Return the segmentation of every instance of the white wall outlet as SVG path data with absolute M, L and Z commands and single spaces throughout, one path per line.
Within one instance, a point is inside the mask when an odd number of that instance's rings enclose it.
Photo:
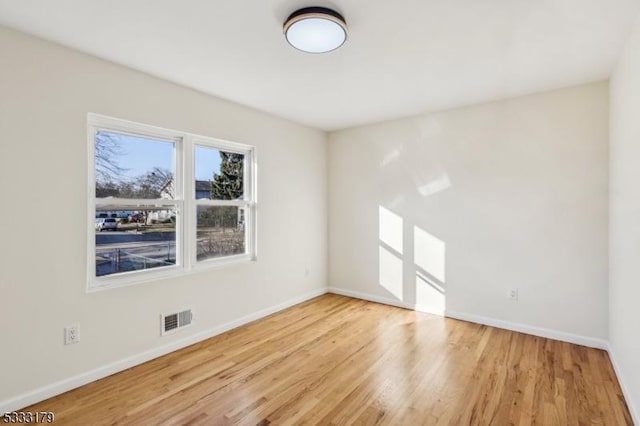
M 79 325 L 73 325 L 65 327 L 64 332 L 65 330 L 65 345 L 76 343 L 80 341 L 79 329 Z
M 517 301 L 518 299 L 518 289 L 516 288 L 512 288 L 508 290 L 507 297 L 510 300 Z

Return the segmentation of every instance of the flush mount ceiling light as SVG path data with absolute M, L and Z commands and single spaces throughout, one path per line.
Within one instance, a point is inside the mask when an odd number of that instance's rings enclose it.
M 329 52 L 338 48 L 344 43 L 347 37 L 347 29 L 345 19 L 338 13 L 330 9 L 321 7 L 307 7 L 293 12 L 287 19 L 284 24 L 284 33 L 287 40 L 293 47 L 299 50 L 310 53 L 322 53 Z

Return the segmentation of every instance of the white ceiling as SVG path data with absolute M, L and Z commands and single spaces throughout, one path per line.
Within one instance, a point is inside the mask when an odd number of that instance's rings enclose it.
M 111 0 L 0 0 L 0 23 L 190 87 L 327 131 L 336 129 L 608 78 L 640 6 L 639 0 L 341 0 L 329 1 L 279 0 Z M 341 49 L 325 55 L 304 54 L 289 47 L 282 34 L 282 22 L 293 10 L 305 6 L 330 6 L 343 14 L 349 27 L 349 39 Z

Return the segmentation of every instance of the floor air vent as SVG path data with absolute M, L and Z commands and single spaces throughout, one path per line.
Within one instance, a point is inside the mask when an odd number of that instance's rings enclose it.
M 192 311 L 189 309 L 177 313 L 167 314 L 161 316 L 161 334 L 163 335 L 174 332 L 181 328 L 185 327 L 191 324 L 193 318 Z

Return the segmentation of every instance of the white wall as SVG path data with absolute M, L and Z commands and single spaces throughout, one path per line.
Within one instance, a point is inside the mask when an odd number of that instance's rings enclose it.
M 638 306 L 640 302 L 640 21 L 638 21 L 614 71 L 611 81 L 610 174 L 610 315 L 609 336 L 612 355 L 618 372 L 618 376 L 627 394 L 627 402 L 634 413 L 636 422 L 640 422 L 640 310 Z
M 41 387 L 202 332 L 284 302 L 326 289 L 327 209 L 326 134 L 222 100 L 4 28 L 0 28 L 0 189 L 2 200 L 0 211 L 0 339 L 0 407 L 7 408 L 6 401 Z M 258 234 L 259 261 L 152 283 L 89 294 L 85 293 L 86 277 L 87 158 L 86 117 L 89 112 L 255 145 L 258 149 L 259 203 Z M 159 337 L 159 313 L 190 306 L 195 315 L 195 326 L 169 337 Z M 63 346 L 63 326 L 79 322 L 82 341 L 77 345 Z
M 453 315 L 485 319 L 503 326 L 515 323 L 592 339 L 606 339 L 608 308 L 607 271 L 608 211 L 608 83 L 592 84 L 331 133 L 329 142 L 330 286 L 349 293 L 437 311 L 440 292 L 434 287 L 443 286 L 445 309 Z M 506 299 L 508 288 L 519 289 L 518 302 Z M 417 275 L 426 276 L 433 286 Z

